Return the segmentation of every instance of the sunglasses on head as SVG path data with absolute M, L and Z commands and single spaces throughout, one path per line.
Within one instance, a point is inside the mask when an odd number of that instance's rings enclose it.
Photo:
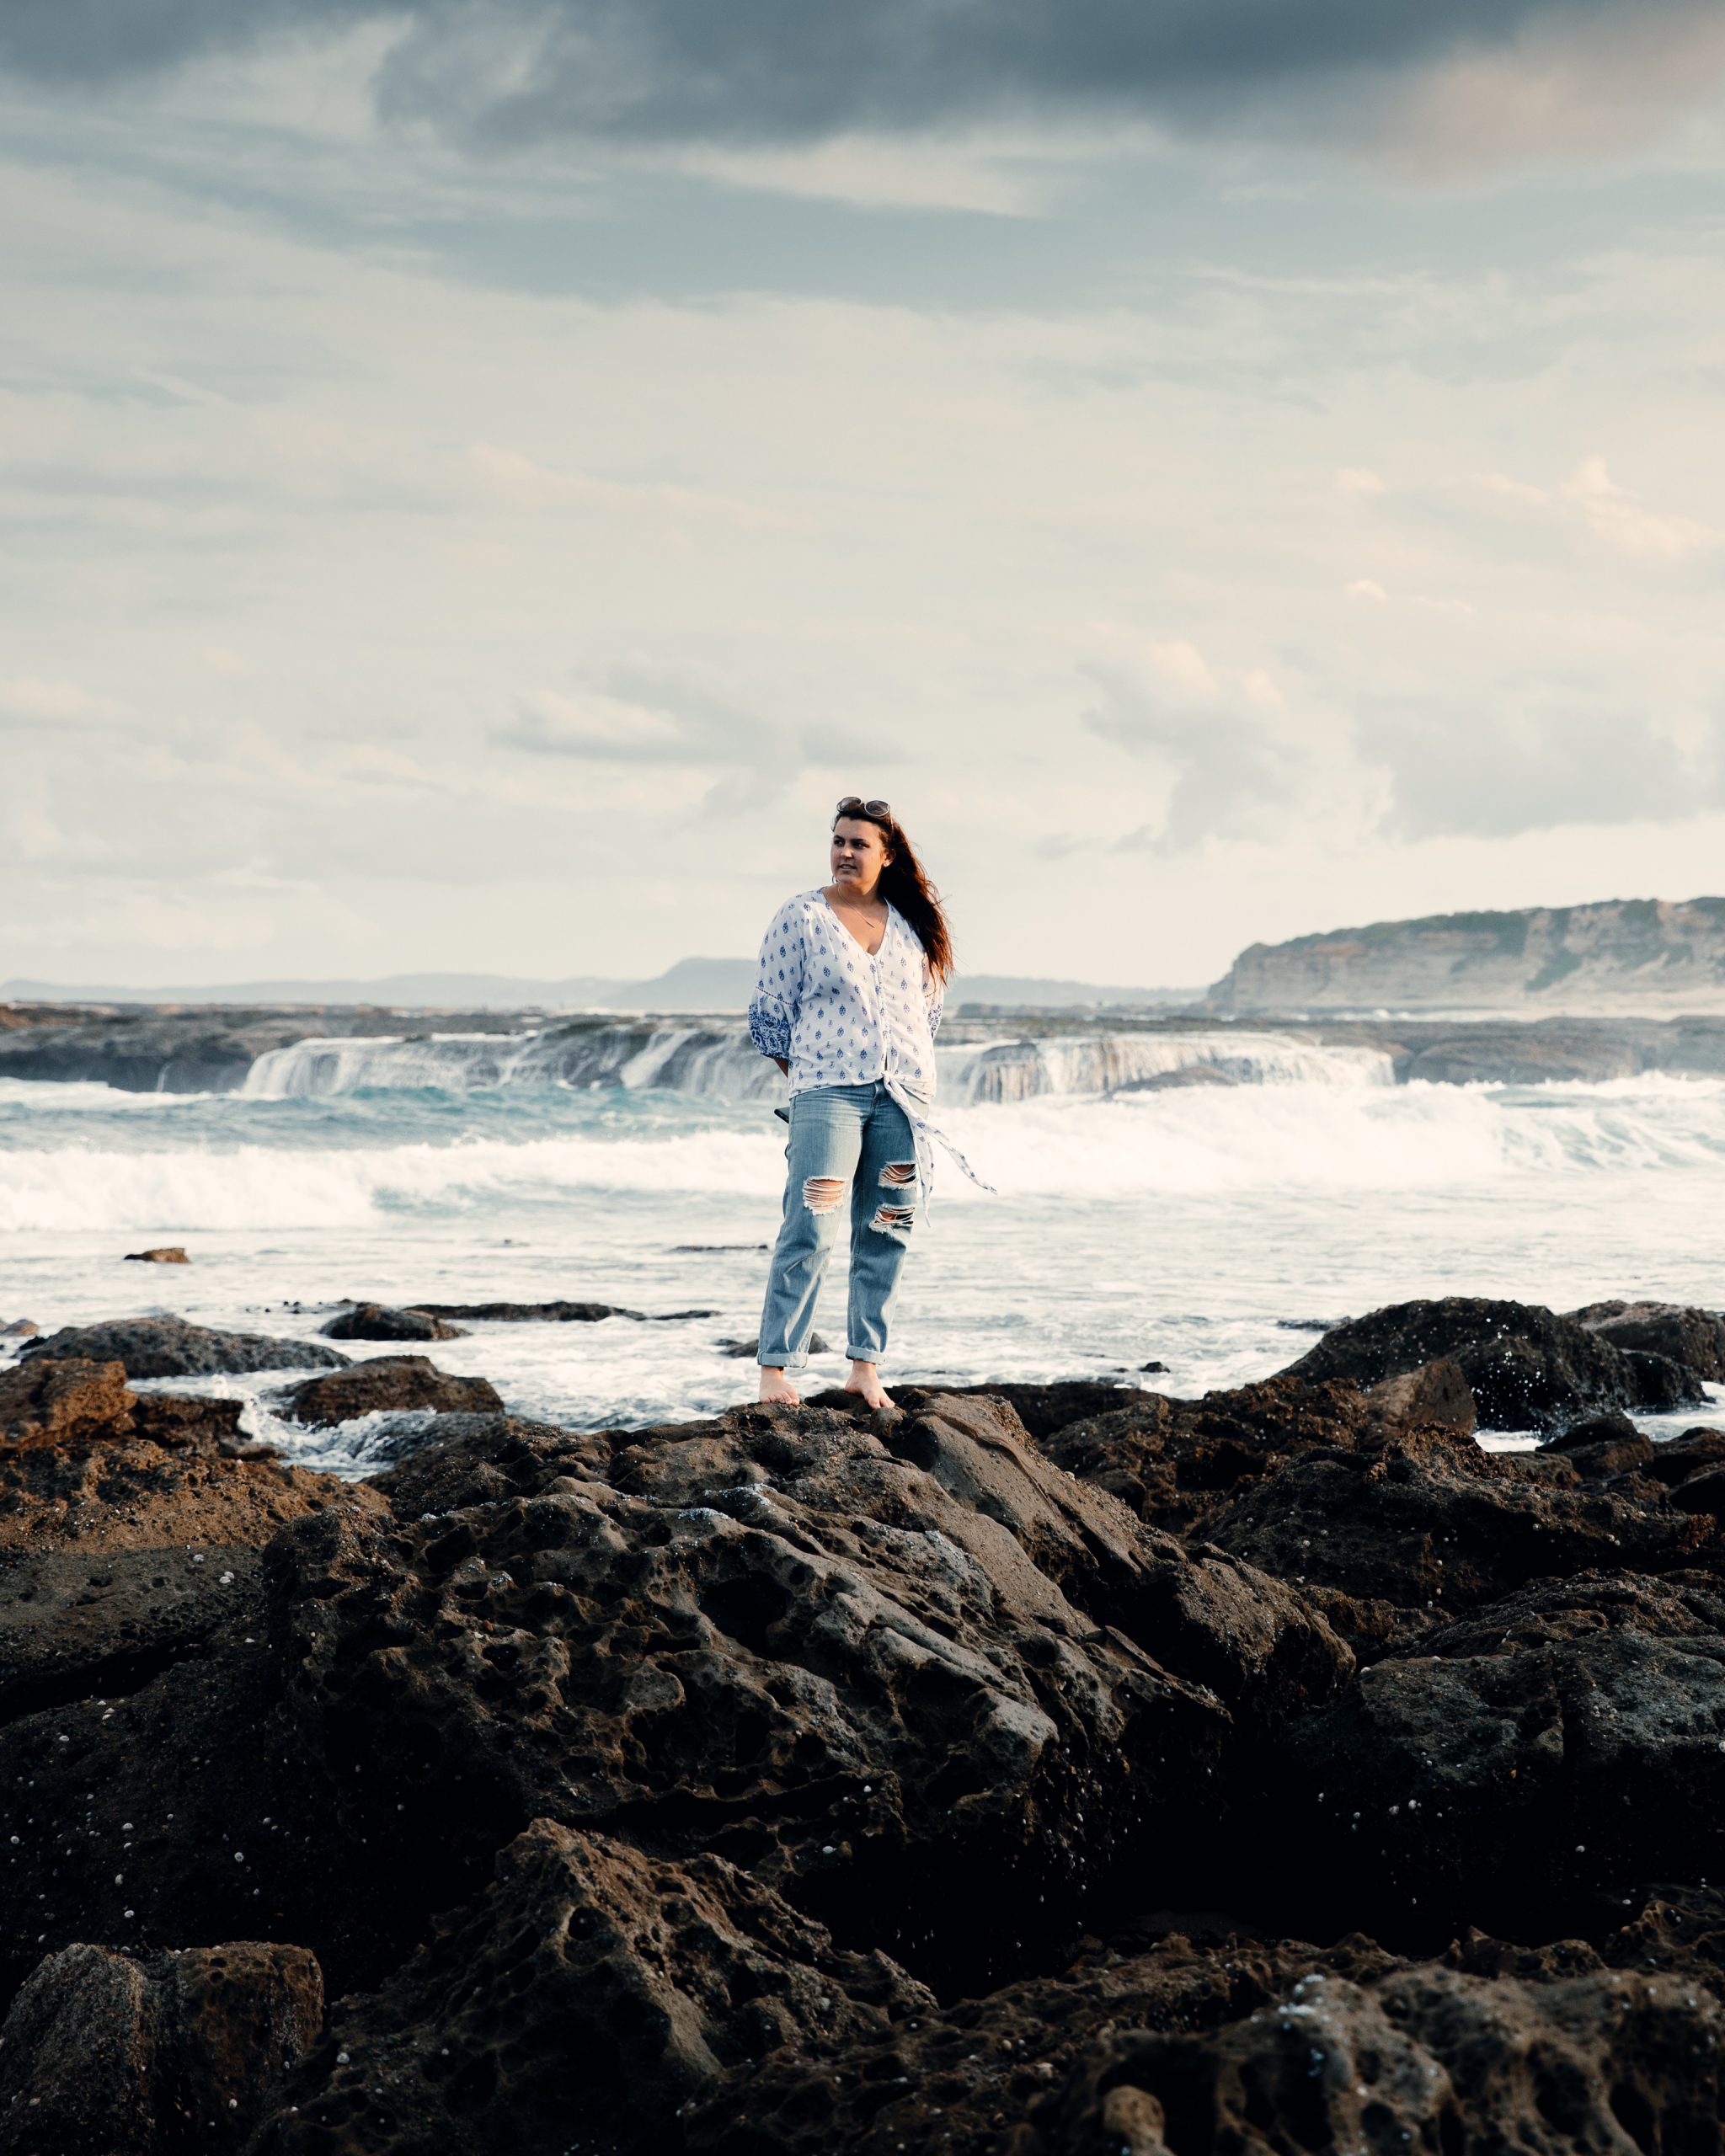
M 890 805 L 886 800 L 876 798 L 866 799 L 856 795 L 848 795 L 840 799 L 836 805 L 836 814 L 841 815 L 862 815 L 873 819 L 889 819 L 891 815 Z

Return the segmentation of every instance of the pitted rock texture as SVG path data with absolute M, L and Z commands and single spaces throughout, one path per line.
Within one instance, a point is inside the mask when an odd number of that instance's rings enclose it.
M 722 1858 L 697 1855 L 681 1864 L 652 1859 L 628 1844 L 537 1819 L 498 1854 L 493 1883 L 473 1903 L 437 1920 L 430 1941 L 378 1992 L 338 2007 L 326 2041 L 279 2102 L 254 2156 L 418 2156 L 425 2149 L 561 2149 L 577 2119 L 587 2147 L 649 2153 L 678 2147 L 684 2113 L 722 2086 L 742 2084 L 762 2057 L 788 2050 L 813 2068 L 856 2045 L 889 2041 L 895 2027 L 934 2015 L 936 2000 L 884 1956 L 837 1951 L 825 1933 Z
M 313 1953 L 336 2000 L 327 2034 L 263 2103 L 253 2156 L 1115 2156 L 1598 2148 L 1599 2156 L 1715 2147 L 1725 1902 L 1698 1884 L 1725 1866 L 1725 1566 L 1715 1519 L 1725 1433 L 1654 1444 L 1599 1408 L 1539 1453 L 1487 1456 L 1464 1437 L 1457 1373 L 1425 1365 L 1374 1388 L 1289 1376 L 1191 1403 L 1143 1396 L 1031 1438 L 1007 1402 L 909 1391 L 904 1419 L 751 1409 L 659 1430 L 577 1433 L 491 1412 L 428 1417 L 418 1449 L 368 1485 L 225 1456 L 188 1404 L 154 1409 L 172 1446 L 142 1436 L 145 1399 L 124 1392 L 106 1433 L 0 1455 L 0 1994 L 69 1946 L 100 1945 L 109 1971 L 250 1937 Z
M 348 1358 L 320 1342 L 216 1331 L 172 1317 L 141 1317 L 66 1328 L 32 1342 L 21 1352 L 23 1360 L 83 1358 L 100 1362 L 118 1361 L 130 1380 L 307 1369 L 332 1369 L 344 1366 Z
M 1358 1920 L 1394 1933 L 1476 1923 L 1522 1936 L 1541 1936 L 1579 1915 L 1591 1924 L 1648 1879 L 1725 1876 L 1725 1586 L 1708 1574 L 1650 1580 L 1620 1573 L 1547 1582 L 1493 1604 L 1364 1670 L 1343 1699 L 1304 1719 L 1288 1742 L 1289 1796 L 1280 1822 L 1316 1876 L 1346 1866 L 1360 1886 Z
M 1459 1366 L 1473 1392 L 1481 1428 L 1502 1430 L 1555 1429 L 1600 1406 L 1663 1411 L 1704 1400 L 1696 1372 L 1664 1356 L 1616 1346 L 1603 1332 L 1539 1306 L 1485 1299 L 1452 1297 L 1393 1305 L 1334 1327 L 1286 1373 L 1312 1380 L 1350 1378 L 1368 1387 L 1443 1357 Z
M 1455 1431 L 1471 1428 L 1471 1400 L 1455 1365 L 1439 1364 L 1365 1394 L 1351 1381 L 1311 1381 L 1286 1374 L 1236 1390 L 1212 1392 L 1194 1401 L 1140 1393 L 1130 1403 L 1058 1426 L 1039 1438 L 1039 1450 L 1071 1474 L 1107 1490 L 1146 1521 L 1175 1532 L 1201 1529 L 1210 1512 L 1258 1481 L 1315 1449 L 1350 1450 L 1414 1425 Z
M 1614 1481 L 1602 1487 L 1565 1455 L 1493 1454 L 1445 1432 L 1389 1433 L 1379 1443 L 1312 1451 L 1263 1477 L 1205 1515 L 1201 1533 L 1220 1546 L 1280 1577 L 1300 1580 L 1355 1598 L 1436 1612 L 1466 1610 L 1531 1581 L 1621 1566 L 1655 1572 L 1687 1566 L 1713 1537 L 1711 1522 L 1685 1515 L 1658 1487 Z
M 451 1374 L 421 1356 L 390 1356 L 362 1360 L 328 1376 L 308 1380 L 289 1391 L 283 1412 L 291 1419 L 307 1424 L 334 1425 L 371 1412 L 430 1410 L 439 1412 L 484 1413 L 502 1412 L 503 1401 L 487 1379 Z
M 364 1301 L 347 1308 L 319 1328 L 324 1337 L 344 1340 L 371 1341 L 441 1341 L 465 1336 L 462 1328 L 426 1310 L 417 1308 L 398 1309 Z
M 131 1433 L 134 1399 L 126 1389 L 123 1368 L 118 1362 L 70 1358 L 25 1363 L 0 1375 L 0 1443 L 9 1447 L 42 1447 L 78 1443 Z
M 1616 1348 L 1664 1356 L 1710 1382 L 1725 1383 L 1725 1315 L 1709 1310 L 1657 1302 L 1616 1299 L 1588 1305 L 1568 1315 Z
M 423 1455 L 403 1470 L 394 1534 L 336 1520 L 295 1531 L 277 1545 L 294 1625 L 292 1694 L 302 1745 L 331 1759 L 333 1785 L 381 1832 L 403 1804 L 393 1842 L 410 1864 L 414 1812 L 430 1817 L 444 1852 L 474 1865 L 535 1817 L 642 1836 L 668 1854 L 718 1853 L 833 1926 L 923 1968 L 956 1955 L 975 1973 L 1027 1954 L 1116 1870 L 1189 1862 L 1193 1836 L 1215 1819 L 1220 1769 L 1240 1730 L 1336 1691 L 1353 1658 L 1300 1598 L 1223 1559 L 1198 1561 L 1038 1458 L 1008 1410 L 954 1399 L 906 1420 L 887 1443 L 839 1414 L 752 1412 L 618 1440 L 600 1481 L 588 1447 L 517 1447 L 498 1491 L 489 1462 L 473 1462 L 484 1497 L 412 1518 L 437 1466 Z
M 297 2065 L 318 2038 L 323 2017 L 323 1984 L 316 1959 L 302 1947 L 239 1941 L 140 1958 L 77 1942 L 44 1959 L 19 1992 L 0 2032 L 0 2156 L 193 2156 L 193 2152 L 234 2152 L 244 2148 L 284 2073 Z
M 1087 1940 L 1068 1967 L 897 2025 L 820 2061 L 777 2051 L 697 2105 L 683 2145 L 701 2156 L 895 2156 L 901 2148 L 979 2156 L 1209 2156 L 1214 2152 L 1526 2150 L 1552 2156 L 1715 2144 L 1720 2027 L 1721 1898 L 1707 1893 L 1647 1903 L 1593 1946 L 1575 1938 L 1527 1949 L 1471 1932 L 1437 1958 L 1406 1960 L 1357 1934 L 1329 1946 L 1254 1935 L 1224 1917 L 1192 1914 Z
M 77 1444 L 0 1447 L 0 1554 L 71 1546 L 92 1554 L 120 1549 L 174 1548 L 179 1552 L 226 1545 L 259 1545 L 286 1521 L 331 1503 L 376 1505 L 375 1497 L 246 1449 L 236 1456 L 217 1446 L 160 1443 L 127 1433 L 123 1424 Z

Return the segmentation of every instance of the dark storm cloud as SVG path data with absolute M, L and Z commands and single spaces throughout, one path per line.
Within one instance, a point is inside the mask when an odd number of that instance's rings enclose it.
M 1218 120 L 1241 106 L 1399 75 L 1461 51 L 1502 50 L 1529 30 L 1653 32 L 1696 19 L 1694 0 L 7 0 L 0 11 L 0 64 L 38 77 L 99 85 L 237 47 L 382 22 L 403 27 L 376 84 L 385 111 L 441 125 L 478 140 L 523 142 L 569 133 L 647 140 L 804 141 L 851 129 L 907 129 L 1026 111 Z

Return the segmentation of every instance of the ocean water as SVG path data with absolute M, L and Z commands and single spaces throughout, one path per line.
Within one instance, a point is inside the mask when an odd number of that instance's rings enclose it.
M 1398 1086 L 1376 1054 L 1230 1032 L 1119 1043 L 975 1042 L 944 1049 L 943 1122 L 999 1193 L 981 1194 L 943 1162 L 931 1216 L 919 1225 L 897 1310 L 888 1381 L 1136 1375 L 1152 1359 L 1168 1367 L 1146 1383 L 1184 1396 L 1266 1375 L 1303 1352 L 1306 1326 L 1410 1297 L 1456 1293 L 1512 1296 L 1564 1308 L 1617 1294 L 1725 1305 L 1725 1081 L 1653 1077 L 1594 1085 Z M 621 1304 L 660 1321 L 483 1326 L 430 1351 L 445 1369 L 489 1376 L 515 1412 L 590 1427 L 630 1426 L 713 1412 L 751 1396 L 755 1369 L 720 1345 L 753 1336 L 782 1197 L 783 1129 L 770 1113 L 774 1088 L 735 1044 L 695 1052 L 640 1058 L 616 1083 L 574 1085 L 462 1042 L 306 1044 L 261 1059 L 240 1094 L 126 1094 L 94 1085 L 0 1082 L 0 1322 L 24 1315 L 45 1326 L 159 1310 L 202 1322 L 310 1337 L 343 1297 L 395 1303 L 572 1298 Z M 248 1425 L 308 1460 L 363 1467 L 369 1429 L 312 1435 L 275 1422 L 275 1376 L 210 1382 L 248 1400 Z M 126 1251 L 183 1242 L 195 1262 L 183 1269 L 124 1263 Z M 818 1327 L 842 1345 L 844 1274 L 835 1265 Z M 816 1359 L 809 1387 L 840 1380 L 838 1357 Z

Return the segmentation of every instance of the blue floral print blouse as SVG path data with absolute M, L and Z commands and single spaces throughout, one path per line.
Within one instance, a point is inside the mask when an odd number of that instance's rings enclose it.
M 937 1086 L 932 1040 L 941 1016 L 942 996 L 919 940 L 902 915 L 891 905 L 879 951 L 866 953 L 818 889 L 798 894 L 780 909 L 763 940 L 756 989 L 748 1012 L 751 1037 L 762 1054 L 788 1060 L 792 1094 L 818 1087 L 866 1083 L 896 1075 L 909 1092 L 932 1100 Z
M 974 1182 L 981 1182 L 948 1139 L 926 1118 L 937 1083 L 934 1038 L 942 1015 L 943 993 L 915 931 L 891 904 L 879 950 L 870 956 L 845 926 L 818 888 L 795 895 L 779 910 L 763 939 L 756 991 L 749 1008 L 750 1034 L 761 1054 L 788 1062 L 791 1093 L 882 1081 L 912 1123 L 926 1199 L 932 1182 L 932 1139 L 938 1139 Z

